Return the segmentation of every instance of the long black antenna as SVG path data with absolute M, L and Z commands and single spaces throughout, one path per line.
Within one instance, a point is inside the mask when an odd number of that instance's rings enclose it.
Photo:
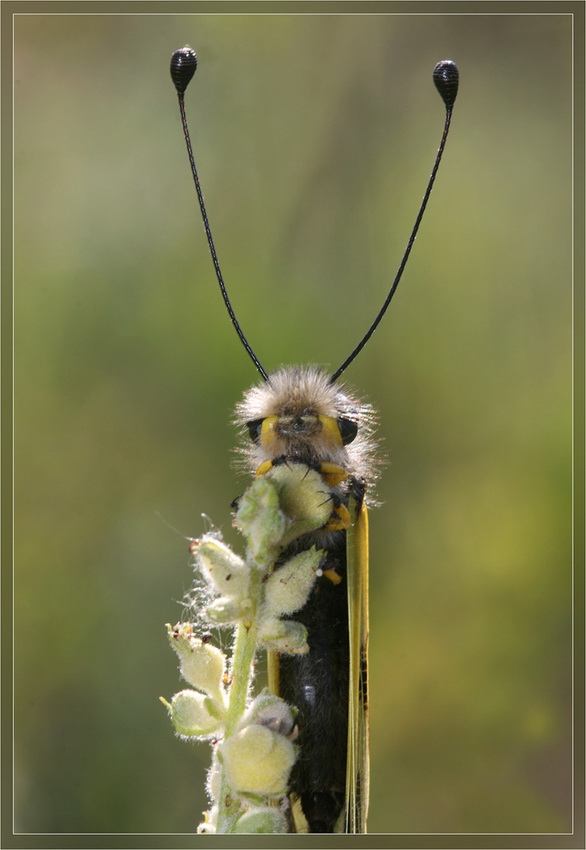
M 358 344 L 344 362 L 331 376 L 330 383 L 335 382 L 357 356 L 366 344 L 380 323 L 396 291 L 417 235 L 419 227 L 429 199 L 442 156 L 450 125 L 452 112 L 458 89 L 459 73 L 456 64 L 450 60 L 443 60 L 436 65 L 433 72 L 434 82 L 446 107 L 446 117 L 442 136 L 430 178 L 410 237 L 400 265 L 390 290 L 378 314 L 369 329 Z
M 173 52 L 170 66 L 171 76 L 177 92 L 182 125 L 189 159 L 207 239 L 220 289 L 232 323 L 243 345 L 263 379 L 268 380 L 268 375 L 249 344 L 236 318 L 223 280 L 207 215 L 194 158 L 185 111 L 184 98 L 185 91 L 197 68 L 197 57 L 195 52 L 190 46 L 186 46 Z

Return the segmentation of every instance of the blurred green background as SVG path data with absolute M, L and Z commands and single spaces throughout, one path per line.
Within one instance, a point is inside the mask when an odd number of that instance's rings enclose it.
M 452 57 L 460 66 L 461 88 L 445 158 L 411 261 L 389 315 L 346 377 L 380 410 L 380 435 L 389 461 L 377 490 L 383 505 L 371 513 L 371 669 L 372 795 L 369 831 L 387 833 L 568 832 L 571 824 L 571 22 L 569 15 L 247 15 L 25 15 L 15 18 L 15 422 L 16 828 L 26 832 L 191 833 L 206 806 L 203 779 L 210 749 L 177 741 L 160 702 L 182 687 L 163 625 L 181 618 L 180 601 L 192 578 L 186 539 L 205 530 L 204 511 L 234 544 L 229 505 L 246 484 L 233 469 L 231 409 L 256 376 L 231 327 L 218 292 L 191 181 L 168 64 L 171 51 L 189 42 L 201 63 L 186 97 L 196 155 L 222 267 L 240 321 L 266 369 L 297 361 L 339 365 L 367 327 L 387 292 L 412 226 L 440 137 L 444 109 L 430 79 L 435 62 Z

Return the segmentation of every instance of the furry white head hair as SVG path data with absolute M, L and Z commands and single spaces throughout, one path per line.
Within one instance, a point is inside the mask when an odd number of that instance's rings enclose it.
M 318 434 L 283 438 L 279 447 L 279 455 L 304 457 L 318 463 L 326 461 L 335 463 L 347 470 L 349 476 L 370 485 L 376 476 L 377 466 L 375 455 L 376 443 L 373 437 L 376 418 L 373 408 L 359 399 L 343 384 L 332 384 L 328 373 L 319 366 L 301 366 L 283 367 L 269 375 L 268 380 L 250 389 L 236 408 L 236 422 L 244 430 L 248 423 L 275 416 L 280 417 L 323 416 L 349 420 L 357 425 L 356 439 L 346 445 L 333 446 L 331 441 Z M 253 471 L 264 461 L 274 459 L 260 443 L 251 443 L 247 440 L 246 447 L 239 451 L 246 456 L 248 467 Z

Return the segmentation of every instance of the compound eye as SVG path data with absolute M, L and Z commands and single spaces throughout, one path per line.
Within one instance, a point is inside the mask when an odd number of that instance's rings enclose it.
M 250 421 L 246 423 L 251 441 L 256 444 L 259 443 L 264 419 L 261 418 L 256 420 Z
M 347 445 L 353 441 L 357 435 L 358 429 L 358 424 L 352 420 L 344 418 L 338 418 L 337 422 L 343 444 Z

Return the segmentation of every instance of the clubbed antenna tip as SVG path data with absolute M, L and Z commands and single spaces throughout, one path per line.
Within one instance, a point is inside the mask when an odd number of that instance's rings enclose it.
M 197 56 L 194 50 L 187 45 L 177 50 L 172 54 L 170 66 L 170 73 L 178 95 L 183 95 L 197 68 Z
M 442 98 L 447 109 L 452 109 L 458 92 L 459 74 L 457 66 L 452 60 L 441 60 L 435 67 L 433 73 L 434 82 L 439 93 Z

